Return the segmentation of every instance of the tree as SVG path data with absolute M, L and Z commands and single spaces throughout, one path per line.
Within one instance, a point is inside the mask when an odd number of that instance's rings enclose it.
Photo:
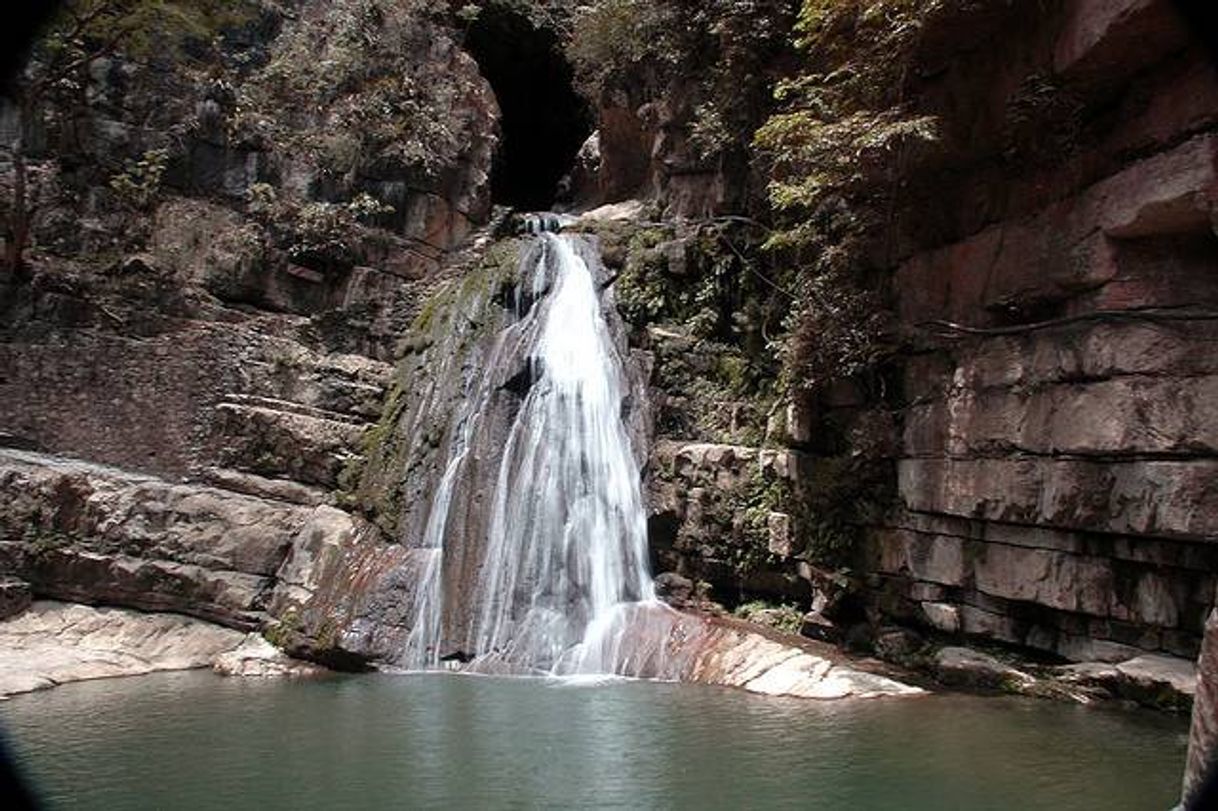
M 28 138 L 39 117 L 77 102 L 88 84 L 90 68 L 103 58 L 144 59 L 154 54 L 185 59 L 185 46 L 192 42 L 207 42 L 225 27 L 241 21 L 250 8 L 238 0 L 66 0 L 36 45 L 27 63 L 4 93 L 16 113 L 17 129 L 14 141 L 0 146 L 8 154 L 12 173 L 4 263 L 10 273 L 21 269 L 30 240 L 31 223 L 37 204 L 30 199 L 30 162 Z
M 785 348 L 784 371 L 791 384 L 810 387 L 867 370 L 883 353 L 882 338 L 884 319 L 873 276 L 888 260 L 886 230 L 902 170 L 929 150 L 938 137 L 936 119 L 918 113 L 904 97 L 907 77 L 926 20 L 961 2 L 952 0 L 804 0 L 793 33 L 802 68 L 774 89 L 779 109 L 755 132 L 753 146 L 768 180 L 768 195 L 776 226 L 765 247 L 793 269 L 800 307 L 788 318 L 791 337 Z

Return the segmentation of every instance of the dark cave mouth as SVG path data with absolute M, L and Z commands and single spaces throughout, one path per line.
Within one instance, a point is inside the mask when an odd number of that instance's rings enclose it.
M 546 211 L 555 204 L 559 182 L 570 170 L 578 150 L 592 131 L 591 117 L 583 99 L 574 91 L 573 72 L 553 31 L 536 28 L 526 17 L 505 7 L 494 5 L 485 7 L 466 32 L 465 49 L 473 56 L 497 97 L 501 112 L 501 140 L 491 175 L 492 202 L 527 211 Z

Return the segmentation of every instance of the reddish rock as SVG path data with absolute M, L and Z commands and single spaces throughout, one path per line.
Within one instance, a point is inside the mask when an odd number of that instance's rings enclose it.
M 1137 461 L 1106 463 L 1064 459 L 906 459 L 897 464 L 901 496 L 908 509 L 999 521 L 1054 525 L 1061 527 L 1205 539 L 1218 533 L 1218 463 L 1204 458 L 1194 461 Z
M 1054 70 L 1071 78 L 1102 78 L 1107 81 L 1114 82 L 1187 42 L 1188 34 L 1172 3 L 1167 0 L 1075 0 L 1066 5 L 1066 19 L 1055 46 L 1053 64 Z
M 1209 232 L 1218 187 L 1218 137 L 1203 134 L 1169 151 L 1137 162 L 1085 190 L 1076 198 L 1054 204 L 1031 217 L 1000 223 L 958 243 L 913 257 L 898 269 L 896 278 L 901 318 L 913 323 L 940 319 L 972 324 L 993 322 L 993 314 L 1018 311 L 1044 302 L 1062 301 L 1112 281 L 1124 272 L 1122 254 L 1110 239 L 1128 239 L 1158 235 Z
M 1110 236 L 1123 239 L 1156 235 L 1208 231 L 1211 226 L 1213 209 L 1218 192 L 1218 136 L 1202 135 L 1188 141 L 1173 150 L 1133 164 L 1124 171 L 1088 190 L 1083 204 L 1096 212 L 1096 224 Z
M 1206 625 L 1205 638 L 1197 665 L 1197 678 L 1182 796 L 1186 806 L 1206 775 L 1213 770 L 1215 762 L 1218 758 L 1218 609 L 1211 613 Z

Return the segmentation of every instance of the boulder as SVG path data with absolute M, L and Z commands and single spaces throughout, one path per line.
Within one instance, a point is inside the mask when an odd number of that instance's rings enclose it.
M 961 620 L 958 607 L 952 604 L 926 601 L 919 604 L 927 623 L 932 627 L 944 633 L 953 634 L 959 633 L 961 629 Z
M 1189 706 L 1196 691 L 1196 669 L 1190 661 L 1174 657 L 1155 655 L 1144 655 L 1116 663 L 1094 661 L 1062 666 L 1053 669 L 1052 674 L 1060 683 L 1083 689 L 1090 697 L 1121 698 L 1159 709 L 1181 709 Z
M 29 608 L 32 602 L 32 592 L 29 584 L 14 577 L 0 576 L 0 621 L 17 615 Z
M 693 581 L 674 572 L 664 572 L 654 578 L 656 592 L 658 597 L 671 605 L 678 607 L 686 605 L 694 595 L 695 586 Z
M 1023 691 L 1036 682 L 1032 676 L 1006 664 L 991 655 L 968 648 L 958 647 L 944 647 L 935 654 L 932 665 L 936 677 L 945 684 L 962 687 Z
M 894 626 L 890 626 L 877 630 L 874 642 L 874 650 L 877 657 L 886 661 L 901 663 L 909 662 L 917 655 L 924 645 L 924 640 L 919 634 L 910 629 Z
M 211 666 L 216 672 L 226 676 L 255 677 L 314 676 L 328 672 L 319 666 L 291 658 L 275 647 L 257 633 L 250 633 L 238 647 L 216 657 Z
M 801 620 L 800 634 L 809 638 L 827 642 L 837 642 L 841 636 L 841 630 L 830 620 L 825 617 L 817 610 L 806 612 Z
M 1197 670 L 1193 662 L 1181 658 L 1159 655 L 1144 655 L 1116 664 L 1115 668 L 1121 677 L 1121 694 L 1145 704 L 1167 708 L 1189 708 L 1197 688 Z

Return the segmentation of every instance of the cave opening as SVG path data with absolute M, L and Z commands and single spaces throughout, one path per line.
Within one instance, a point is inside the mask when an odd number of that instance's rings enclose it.
M 588 107 L 573 87 L 573 71 L 554 32 L 534 26 L 525 16 L 502 5 L 487 5 L 466 32 L 465 45 L 495 93 L 501 110 L 501 143 L 495 159 L 491 181 L 493 202 L 523 210 L 547 210 L 554 204 L 560 179 L 570 170 L 578 150 L 592 130 Z

